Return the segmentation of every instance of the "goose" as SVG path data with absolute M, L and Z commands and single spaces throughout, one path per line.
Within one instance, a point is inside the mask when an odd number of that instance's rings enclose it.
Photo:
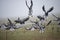
M 21 20 L 20 19 L 19 17 L 17 21 L 16 19 L 14 22 L 22 24 L 26 24 L 24 23 L 29 20 L 29 17 L 25 18 Z
M 10 30 L 11 31 L 15 30 L 17 26 L 14 25 L 16 24 L 13 24 L 11 20 L 8 18 L 8 24 L 4 26 L 8 27 L 6 29 L 6 30 Z
M 35 28 L 33 29 L 39 29 L 40 31 L 44 31 L 45 30 L 45 26 L 44 26 L 40 23 L 38 22 L 40 21 L 36 22 L 31 21 L 32 23 L 36 23 L 31 26 Z
M 29 10 L 29 14 L 27 15 L 32 15 L 32 13 L 33 1 L 31 0 L 31 3 L 30 8 L 28 5 L 26 0 L 25 3 L 26 1 L 26 6 L 27 6 Z
M 42 9 L 45 13 L 45 15 L 43 16 L 47 17 L 50 11 L 51 12 L 54 8 L 55 7 L 51 7 L 48 11 L 45 10 L 45 6 L 43 4 Z

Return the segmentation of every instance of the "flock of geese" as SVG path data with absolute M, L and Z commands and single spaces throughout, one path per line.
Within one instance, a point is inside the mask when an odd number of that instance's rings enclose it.
M 53 14 L 52 15 L 57 19 L 55 20 L 51 20 L 45 25 L 42 24 L 42 20 L 43 22 L 47 20 L 46 19 L 49 15 L 49 14 L 54 8 L 55 7 L 51 7 L 48 11 L 45 10 L 45 6 L 43 4 L 42 9 L 45 13 L 43 16 L 43 17 L 39 15 L 36 17 L 40 20 L 35 22 L 30 20 L 31 23 L 35 23 L 33 24 L 32 25 L 30 28 L 24 28 L 27 30 L 31 30 L 32 31 L 36 29 L 39 29 L 40 32 L 44 32 L 46 27 L 47 26 L 53 21 L 60 21 L 60 18 Z M 8 30 L 12 31 L 19 28 L 22 28 L 22 26 L 19 26 L 24 24 L 26 24 L 24 23 L 30 19 L 30 16 L 33 17 L 32 15 L 32 11 L 33 1 L 31 0 L 31 6 L 29 7 L 26 0 L 25 3 L 26 1 L 26 6 L 27 6 L 29 10 L 29 15 L 28 13 L 29 16 L 23 19 L 18 18 L 18 19 L 13 21 L 16 23 L 12 23 L 12 22 L 8 17 L 8 24 L 4 24 L 0 25 L 0 29 L 4 30 Z M 17 23 L 21 24 L 18 26 L 17 24 L 16 26 Z M 60 25 L 60 23 L 57 24 Z

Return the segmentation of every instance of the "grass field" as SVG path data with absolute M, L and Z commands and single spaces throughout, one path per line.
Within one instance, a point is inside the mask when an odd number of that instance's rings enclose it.
M 33 31 L 27 30 L 26 31 L 24 27 L 22 28 L 17 29 L 14 31 L 4 30 L 0 30 L 0 40 L 60 40 L 60 27 L 59 29 L 60 24 L 59 26 L 55 23 L 57 22 L 53 23 L 52 23 L 48 26 L 46 26 L 45 31 L 44 33 L 40 33 L 39 30 L 38 30 Z M 31 26 L 29 25 L 24 26 L 26 27 Z M 1 20 L 0 23 L 2 22 Z M 5 20 L 4 22 L 6 22 Z
M 58 25 L 54 25 L 52 24 L 47 27 L 46 28 L 45 32 L 44 33 L 40 33 L 38 30 L 32 31 L 26 30 L 23 28 L 16 29 L 15 31 L 4 30 L 0 30 L 0 40 L 60 40 L 60 32 L 57 32 L 57 27 L 56 26 Z M 54 30 L 52 30 L 52 27 L 54 27 Z

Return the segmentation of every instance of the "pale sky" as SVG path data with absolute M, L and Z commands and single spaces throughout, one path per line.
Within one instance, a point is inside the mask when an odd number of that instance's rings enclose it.
M 0 0 L 0 18 L 4 18 L 15 17 L 24 17 L 28 16 L 28 9 L 25 3 L 25 0 Z M 60 13 L 60 0 L 32 0 L 33 2 L 33 15 L 35 16 L 39 15 L 43 15 L 44 13 L 42 9 L 42 6 L 45 5 L 46 9 L 47 10 L 53 6 L 54 8 L 54 10 L 50 13 Z M 30 1 L 29 3 L 30 0 L 26 0 L 28 1 L 28 5 L 30 5 Z

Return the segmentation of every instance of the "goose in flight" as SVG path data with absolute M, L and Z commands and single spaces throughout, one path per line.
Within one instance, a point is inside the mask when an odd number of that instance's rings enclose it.
M 16 23 L 25 24 L 25 22 L 29 20 L 29 17 L 25 18 L 21 20 L 19 17 L 18 20 L 15 20 Z
M 29 14 L 27 15 L 32 15 L 32 13 L 33 1 L 31 0 L 31 4 L 29 8 L 27 1 L 24 2 L 26 2 L 26 6 L 27 6 L 29 10 Z
M 54 8 L 55 7 L 51 7 L 48 11 L 45 10 L 45 6 L 43 4 L 42 9 L 45 13 L 45 15 L 43 15 L 47 17 L 50 11 L 51 12 Z

